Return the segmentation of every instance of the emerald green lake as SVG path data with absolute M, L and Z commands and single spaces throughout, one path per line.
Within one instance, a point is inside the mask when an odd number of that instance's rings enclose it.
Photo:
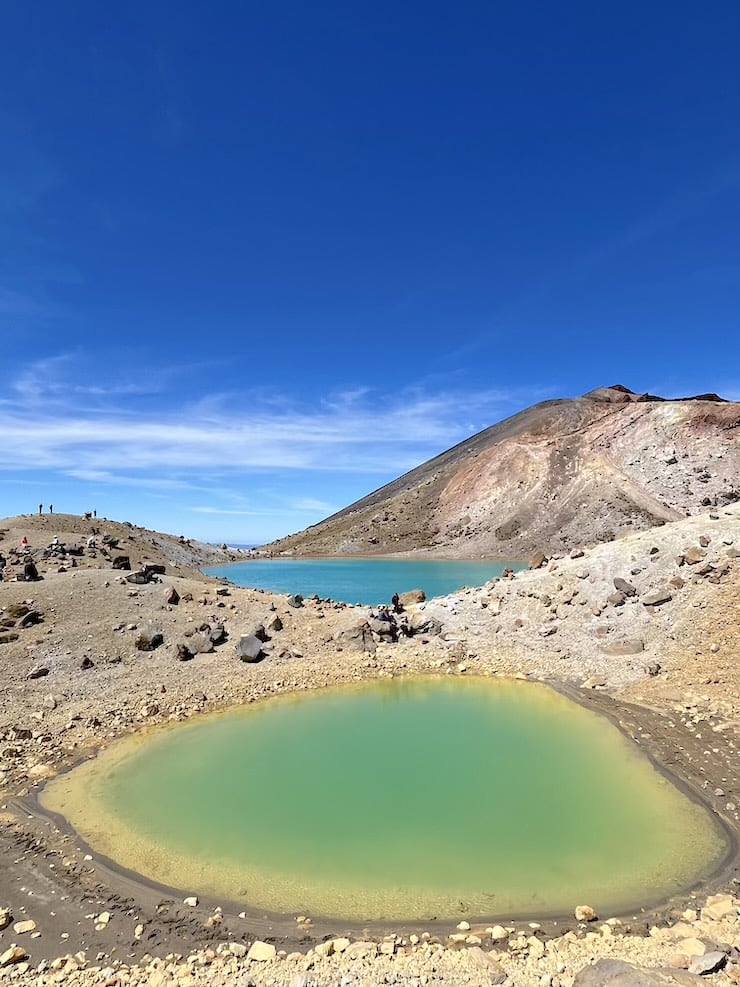
M 523 563 L 469 560 L 389 559 L 382 558 L 364 559 L 341 558 L 321 559 L 283 559 L 257 559 L 231 564 L 207 567 L 203 571 L 210 575 L 228 578 L 237 585 L 265 589 L 277 593 L 300 594 L 306 597 L 314 595 L 354 604 L 374 606 L 390 603 L 393 594 L 422 588 L 428 598 L 449 594 L 464 586 L 479 586 L 500 575 L 507 566 L 517 571 L 526 567 Z
M 676 789 L 612 724 L 543 685 L 509 680 L 427 677 L 366 683 L 273 699 L 129 738 L 47 786 L 41 798 L 46 807 L 64 815 L 93 848 L 145 876 L 171 886 L 280 912 L 386 920 L 532 915 L 571 911 L 576 904 L 591 903 L 601 914 L 659 900 L 685 888 L 716 866 L 727 849 L 724 835 L 708 812 Z

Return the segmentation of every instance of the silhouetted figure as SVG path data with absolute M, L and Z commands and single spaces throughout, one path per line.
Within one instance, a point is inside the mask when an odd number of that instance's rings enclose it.
M 97 517 L 97 513 L 95 508 L 93 511 L 93 517 L 95 518 Z
M 397 614 L 403 612 L 403 608 L 400 603 L 400 599 L 398 594 L 394 592 L 391 602 L 393 606 L 393 612 Z
M 40 516 L 43 512 L 43 504 L 39 504 L 39 514 Z
M 53 514 L 53 505 L 50 504 L 49 509 L 49 513 L 52 514 Z

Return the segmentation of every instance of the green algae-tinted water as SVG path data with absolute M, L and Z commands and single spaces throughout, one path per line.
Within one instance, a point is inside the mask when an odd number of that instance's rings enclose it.
M 521 563 L 469 560 L 388 559 L 384 558 L 362 559 L 261 559 L 204 568 L 209 575 L 226 577 L 238 585 L 265 589 L 279 593 L 299 593 L 307 597 L 313 594 L 349 603 L 376 606 L 390 601 L 393 594 L 422 588 L 428 598 L 449 594 L 464 586 L 479 586 L 500 575 L 507 566 L 518 570 L 526 567 Z
M 484 679 L 424 678 L 367 683 L 271 700 L 125 740 L 47 787 L 42 800 L 48 808 L 63 813 L 96 850 L 151 878 L 191 893 L 206 893 L 276 911 L 366 919 L 420 919 L 553 913 L 587 902 L 604 912 L 656 901 L 688 886 L 718 863 L 726 849 L 725 837 L 705 809 L 681 794 L 611 723 L 540 684 Z

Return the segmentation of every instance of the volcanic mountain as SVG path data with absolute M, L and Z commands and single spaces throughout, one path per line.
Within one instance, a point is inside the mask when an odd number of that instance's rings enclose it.
M 550 553 L 613 539 L 625 533 L 646 528 L 740 500 L 740 405 L 710 393 L 676 400 L 636 393 L 621 385 L 599 388 L 579 398 L 544 401 L 484 430 L 306 530 L 264 546 L 272 554 L 365 555 L 417 552 L 444 557 L 526 558 L 537 550 Z

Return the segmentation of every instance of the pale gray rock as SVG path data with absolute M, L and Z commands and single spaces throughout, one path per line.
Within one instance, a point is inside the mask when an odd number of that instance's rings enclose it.
M 572 987 L 678 987 L 694 987 L 701 982 L 701 977 L 681 970 L 665 968 L 640 968 L 625 961 L 609 959 L 602 959 L 584 968 L 576 975 Z
M 265 656 L 262 647 L 263 642 L 259 638 L 254 635 L 243 635 L 240 639 L 237 645 L 237 654 L 240 659 L 245 662 L 256 662 L 261 660 Z
M 606 644 L 602 645 L 600 649 L 604 654 L 612 656 L 617 656 L 637 654 L 643 652 L 645 646 L 642 640 L 634 638 L 635 639 L 624 639 Z
M 726 954 L 716 950 L 692 958 L 689 965 L 689 972 L 693 974 L 704 975 L 715 972 L 725 966 L 727 959 Z
M 617 577 L 612 581 L 616 590 L 622 593 L 627 597 L 631 597 L 636 595 L 637 591 L 636 587 L 621 577 Z

